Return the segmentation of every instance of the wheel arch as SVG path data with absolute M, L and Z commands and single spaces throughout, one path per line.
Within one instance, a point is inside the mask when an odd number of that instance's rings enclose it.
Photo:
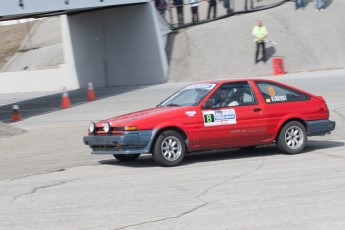
M 306 121 L 300 118 L 292 118 L 285 120 L 281 125 L 280 123 L 279 129 L 275 136 L 275 141 L 277 141 L 277 139 L 279 136 L 280 135 L 281 131 L 286 124 L 292 121 L 297 121 L 301 123 L 305 128 L 308 134 L 308 127 Z
M 187 152 L 188 150 L 188 137 L 186 133 L 181 128 L 174 126 L 166 126 L 168 127 L 161 128 L 156 132 L 153 138 L 153 140 L 150 147 L 150 153 L 152 153 L 154 149 L 154 147 L 156 143 L 157 139 L 161 133 L 165 132 L 163 131 L 171 130 L 175 131 L 181 135 L 185 142 Z

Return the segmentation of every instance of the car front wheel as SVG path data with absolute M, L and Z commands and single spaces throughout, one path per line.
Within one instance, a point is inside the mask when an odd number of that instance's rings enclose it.
M 305 147 L 307 142 L 307 138 L 306 129 L 303 124 L 297 121 L 292 121 L 285 124 L 280 133 L 277 141 L 277 145 L 280 150 L 287 154 L 296 154 L 301 152 Z
M 114 157 L 119 161 L 124 162 L 129 161 L 133 161 L 137 159 L 140 155 L 141 154 L 133 154 L 123 155 L 117 154 L 113 154 Z
M 181 135 L 177 132 L 172 130 L 167 130 L 160 134 L 155 144 L 153 154 L 154 161 L 158 164 L 162 166 L 175 166 L 179 164 L 183 159 L 185 154 L 186 148 L 184 141 L 184 140 Z

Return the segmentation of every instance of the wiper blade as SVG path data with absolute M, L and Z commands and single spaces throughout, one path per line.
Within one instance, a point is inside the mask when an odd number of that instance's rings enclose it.
M 173 103 L 165 105 L 166 106 L 180 106 L 180 105 Z

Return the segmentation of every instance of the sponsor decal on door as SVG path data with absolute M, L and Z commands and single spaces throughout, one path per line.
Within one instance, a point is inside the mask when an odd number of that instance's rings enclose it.
M 203 111 L 204 123 L 205 126 L 218 126 L 223 125 L 236 124 L 236 114 L 234 109 L 225 109 L 223 110 L 217 110 L 207 111 Z

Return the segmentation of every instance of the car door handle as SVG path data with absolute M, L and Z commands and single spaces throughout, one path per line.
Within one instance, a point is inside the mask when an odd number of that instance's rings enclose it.
M 254 108 L 253 111 L 256 112 L 257 112 L 261 111 L 261 108 Z

